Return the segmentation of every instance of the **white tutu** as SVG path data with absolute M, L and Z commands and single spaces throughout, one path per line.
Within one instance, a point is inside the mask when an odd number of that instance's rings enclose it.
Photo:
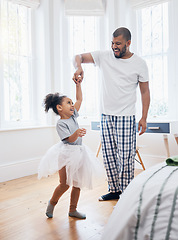
M 48 177 L 48 175 L 52 175 L 65 166 L 66 168 L 66 173 L 67 177 L 66 181 L 67 185 L 81 188 L 85 188 L 91 189 L 93 185 L 93 182 L 96 177 L 100 177 L 104 175 L 104 170 L 102 165 L 91 150 L 85 145 L 74 145 L 64 144 L 63 142 L 59 142 L 51 147 L 40 161 L 38 172 L 38 178 L 40 179 L 43 177 Z

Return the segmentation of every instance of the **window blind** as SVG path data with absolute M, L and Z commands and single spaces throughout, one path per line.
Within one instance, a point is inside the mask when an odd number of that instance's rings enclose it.
M 105 11 L 105 1 L 103 0 L 65 0 L 65 13 L 66 15 L 81 16 L 97 16 L 104 15 Z
M 159 4 L 170 1 L 171 0 L 130 0 L 130 2 L 131 6 L 135 9 L 139 9 L 148 7 Z
M 40 0 L 7 0 L 7 1 L 17 4 L 25 6 L 31 8 L 35 9 L 39 7 L 40 3 Z

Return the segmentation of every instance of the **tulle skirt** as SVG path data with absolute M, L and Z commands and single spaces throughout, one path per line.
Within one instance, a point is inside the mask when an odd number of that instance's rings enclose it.
M 51 147 L 44 156 L 41 160 L 39 165 L 38 172 L 38 179 L 41 179 L 43 177 L 47 177 L 55 173 L 64 167 L 66 167 L 66 183 L 67 185 L 81 188 L 85 188 L 92 189 L 94 180 L 99 177 L 104 177 L 104 169 L 99 159 L 97 159 L 92 151 L 85 145 L 74 145 L 64 144 L 63 142 L 59 142 Z

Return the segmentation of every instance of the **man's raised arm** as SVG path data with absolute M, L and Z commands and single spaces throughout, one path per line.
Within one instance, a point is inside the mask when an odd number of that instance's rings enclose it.
M 73 63 L 76 70 L 73 77 L 74 82 L 77 83 L 78 79 L 79 81 L 79 76 L 81 76 L 81 80 L 82 80 L 84 76 L 84 72 L 81 65 L 83 63 L 94 63 L 93 57 L 92 57 L 91 53 L 82 53 L 84 54 L 76 55 L 74 58 L 74 59 Z

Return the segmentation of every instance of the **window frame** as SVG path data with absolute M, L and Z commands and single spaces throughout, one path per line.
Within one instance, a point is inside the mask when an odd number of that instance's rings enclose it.
M 44 26 L 43 21 L 43 15 L 38 14 L 38 9 L 34 8 L 30 8 L 30 15 L 31 13 L 29 25 L 31 33 L 30 32 L 31 38 L 31 59 L 29 65 L 30 70 L 29 71 L 29 120 L 19 121 L 5 121 L 4 110 L 5 106 L 4 101 L 4 95 L 3 91 L 4 87 L 3 74 L 3 60 L 1 56 L 0 61 L 0 116 L 0 130 L 23 129 L 46 125 L 47 121 L 47 117 L 44 115 L 42 107 L 42 102 L 44 95 L 44 93 L 46 86 L 41 87 L 44 81 L 43 74 L 39 70 L 42 66 L 45 70 L 47 68 L 43 67 L 49 63 L 40 63 L 41 59 L 44 59 L 44 53 L 40 57 L 41 51 L 37 45 L 39 45 L 38 40 L 42 48 L 44 48 L 44 42 L 42 42 L 39 39 L 41 32 L 39 32 L 39 29 L 43 29 Z M 43 35 L 42 40 L 47 38 L 45 34 Z M 0 45 L 0 54 L 1 52 L 1 43 Z M 37 79 L 41 79 L 38 82 Z M 40 100 L 40 104 L 38 103 Z M 1 32 L 1 26 L 0 29 Z
M 28 25 L 29 29 L 29 34 L 31 38 L 31 47 L 30 45 L 31 55 L 27 58 L 29 58 L 29 62 L 28 67 L 29 65 L 29 71 L 28 73 L 29 77 L 28 81 L 29 93 L 29 119 L 27 120 L 19 120 L 21 121 L 15 120 L 6 120 L 5 117 L 5 112 L 4 93 L 4 88 L 3 69 L 3 57 L 2 57 L 0 65 L 0 74 L 1 78 L 0 85 L 0 91 L 1 99 L 0 97 L 1 102 L 0 107 L 1 105 L 0 118 L 0 129 L 7 129 L 22 128 L 35 125 L 35 121 L 36 122 L 34 118 L 33 109 L 34 105 L 33 104 L 33 91 L 34 87 L 33 76 L 34 75 L 33 71 L 34 67 L 33 56 L 33 31 L 34 24 L 33 15 L 33 9 L 28 9 L 28 15 L 30 14 L 30 16 L 28 16 L 28 22 L 29 21 Z M 15 3 L 11 3 L 9 4 L 13 4 Z M 0 28 L 1 30 L 1 26 Z
M 63 22 L 64 20 L 63 27 L 61 30 L 63 37 L 62 41 L 63 45 L 61 56 L 64 60 L 61 64 L 61 66 L 63 66 L 61 70 L 61 78 L 66 80 L 60 82 L 59 89 L 61 89 L 63 94 L 68 95 L 70 96 L 68 97 L 74 97 L 73 101 L 75 101 L 75 86 L 73 82 L 72 83 L 71 75 L 69 71 L 67 71 L 67 67 L 71 66 L 72 60 L 73 59 L 69 58 L 70 54 L 68 53 L 69 49 L 68 45 L 70 40 L 69 33 L 70 29 L 69 20 L 70 22 L 69 17 L 62 17 Z M 98 45 L 96 50 L 105 50 L 110 48 L 110 41 L 108 31 L 108 27 L 106 23 L 107 16 L 94 16 L 99 18 L 98 21 L 97 28 L 99 37 L 100 36 L 104 36 L 98 40 Z M 100 114 L 99 109 L 95 116 L 88 116 L 87 114 L 81 115 L 81 112 L 79 112 L 79 116 L 78 121 L 80 125 L 90 125 L 91 121 L 100 120 Z M 98 80 L 97 78 L 98 86 L 101 78 L 101 75 L 99 70 L 97 67 L 96 71 L 97 71 Z M 97 107 L 99 108 L 99 104 L 100 100 L 99 95 L 98 93 L 98 105 Z M 90 67 L 96 68 L 94 64 L 91 64 L 94 65 Z M 83 68 L 87 68 L 87 63 L 85 67 L 84 65 Z M 75 70 L 73 67 L 73 72 L 74 74 Z M 69 56 L 66 59 L 65 56 Z M 89 79 L 85 80 L 89 82 Z M 65 43 L 64 39 L 66 39 Z M 105 38 L 103 37 L 106 36 Z M 65 72 L 65 77 L 64 75 Z
M 82 69 L 83 67 L 84 73 L 84 77 L 82 85 L 83 98 L 83 102 L 80 111 L 80 115 L 82 119 L 93 119 L 94 115 L 99 117 L 99 89 L 98 91 L 99 85 L 99 73 L 98 68 L 95 67 L 94 64 L 83 64 Z M 69 47 L 69 52 L 73 51 L 71 58 L 71 78 L 73 77 L 73 73 L 75 72 L 72 61 L 72 57 L 76 54 L 77 54 L 96 51 L 100 48 L 99 47 L 100 38 L 98 29 L 100 29 L 100 17 L 96 16 L 77 16 L 80 20 L 86 24 L 88 23 L 88 19 L 92 17 L 95 25 L 94 37 L 96 41 L 94 43 L 95 46 L 91 49 L 83 49 L 79 52 L 74 52 L 74 45 Z M 85 98 L 87 89 L 87 85 L 91 84 L 96 86 L 92 88 L 94 89 L 96 95 L 95 96 L 91 90 L 90 92 L 91 94 L 94 98 L 95 104 L 97 104 L 92 107 L 93 109 L 96 105 L 96 109 L 93 113 L 93 115 L 90 115 L 87 111 L 87 106 L 92 104 L 93 105 L 90 100 L 91 98 L 87 97 Z M 76 16 L 71 16 L 69 17 L 68 18 L 68 24 L 69 30 L 68 28 L 70 39 L 74 37 L 70 35 L 71 33 L 71 25 L 69 24 L 75 25 L 76 21 L 76 19 L 75 21 Z M 95 81 L 93 81 L 89 78 L 90 70 L 93 71 Z M 83 43 L 84 47 L 88 47 L 85 44 L 86 40 L 84 39 Z M 83 24 L 83 29 L 87 29 L 85 24 L 84 26 Z M 73 91 L 73 97 L 75 97 L 75 91 Z M 69 39 L 69 45 L 71 41 Z M 73 19 L 74 22 L 72 22 L 72 17 Z
M 175 31 L 173 22 L 175 21 L 175 12 L 176 4 L 178 5 L 176 2 L 172 1 L 168 2 L 168 22 L 169 42 L 169 48 L 167 52 L 168 70 L 168 113 L 166 117 L 162 116 L 149 116 L 148 114 L 148 120 L 151 121 L 174 121 L 178 119 L 178 111 L 176 102 L 178 99 L 178 97 L 175 97 L 178 89 L 178 86 L 176 82 L 176 64 L 171 64 L 172 62 L 176 62 L 176 54 L 178 54 L 178 50 L 176 50 L 176 44 L 175 39 L 177 39 L 173 36 L 176 36 L 178 32 Z M 137 35 L 137 39 L 139 39 L 138 29 L 138 25 L 137 12 L 135 15 L 137 20 L 136 23 Z M 138 44 L 139 41 L 137 41 L 137 49 L 138 51 L 140 47 Z

